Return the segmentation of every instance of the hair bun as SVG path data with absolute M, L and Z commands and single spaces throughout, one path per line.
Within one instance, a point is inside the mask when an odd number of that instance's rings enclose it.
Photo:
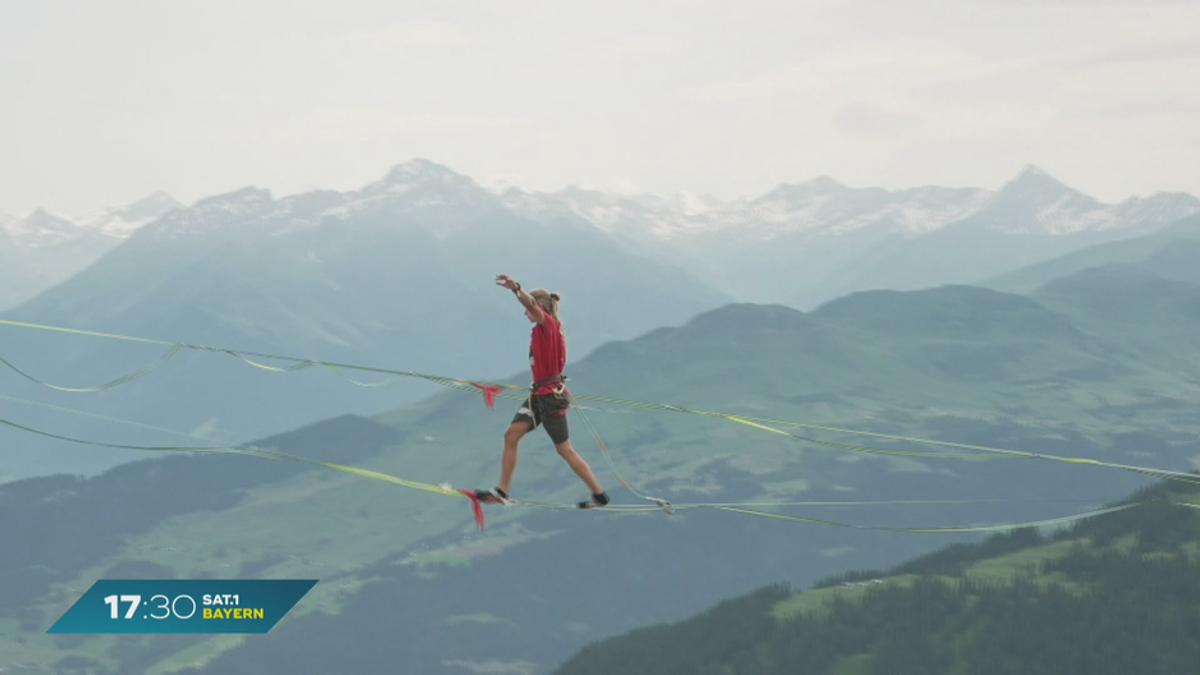
M 561 296 L 560 294 L 556 292 L 552 292 L 551 294 L 550 292 L 550 298 L 557 302 L 561 300 Z

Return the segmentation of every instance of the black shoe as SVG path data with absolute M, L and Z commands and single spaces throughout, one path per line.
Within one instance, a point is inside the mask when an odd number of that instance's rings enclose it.
M 602 492 L 597 494 L 593 494 L 591 498 L 577 504 L 580 509 L 590 509 L 602 507 L 609 504 L 610 500 L 606 492 Z
M 508 504 L 508 495 L 498 487 L 489 490 L 475 490 L 475 496 L 481 503 L 488 504 Z

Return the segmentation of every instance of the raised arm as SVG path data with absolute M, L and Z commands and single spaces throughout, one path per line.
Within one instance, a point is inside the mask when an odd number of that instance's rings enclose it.
M 509 275 L 501 274 L 496 277 L 496 284 L 512 291 L 517 298 L 529 313 L 531 318 L 539 325 L 544 324 L 544 312 L 539 304 L 534 300 L 532 296 L 521 288 L 520 284 L 513 279 Z

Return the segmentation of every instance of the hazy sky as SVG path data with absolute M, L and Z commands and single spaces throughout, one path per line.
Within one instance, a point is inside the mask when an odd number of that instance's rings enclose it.
M 426 157 L 487 184 L 498 179 L 546 190 L 574 183 L 623 191 L 697 191 L 727 198 L 761 193 L 777 184 L 828 175 L 850 185 L 897 188 L 926 184 L 996 188 L 1030 162 L 1105 202 L 1164 190 L 1200 193 L 1200 2 L 1093 0 L 679 1 L 461 0 L 411 1 L 306 0 L 104 1 L 0 0 L 0 213 L 42 206 L 68 214 L 129 202 L 159 188 L 186 202 L 253 183 L 280 195 L 317 188 L 356 189 L 407 158 Z

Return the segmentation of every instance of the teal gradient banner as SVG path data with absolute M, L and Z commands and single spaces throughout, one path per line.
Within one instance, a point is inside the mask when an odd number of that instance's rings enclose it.
M 237 579 L 139 580 L 99 580 L 46 632 L 74 634 L 181 634 L 266 633 L 316 584 L 318 580 L 257 580 Z

